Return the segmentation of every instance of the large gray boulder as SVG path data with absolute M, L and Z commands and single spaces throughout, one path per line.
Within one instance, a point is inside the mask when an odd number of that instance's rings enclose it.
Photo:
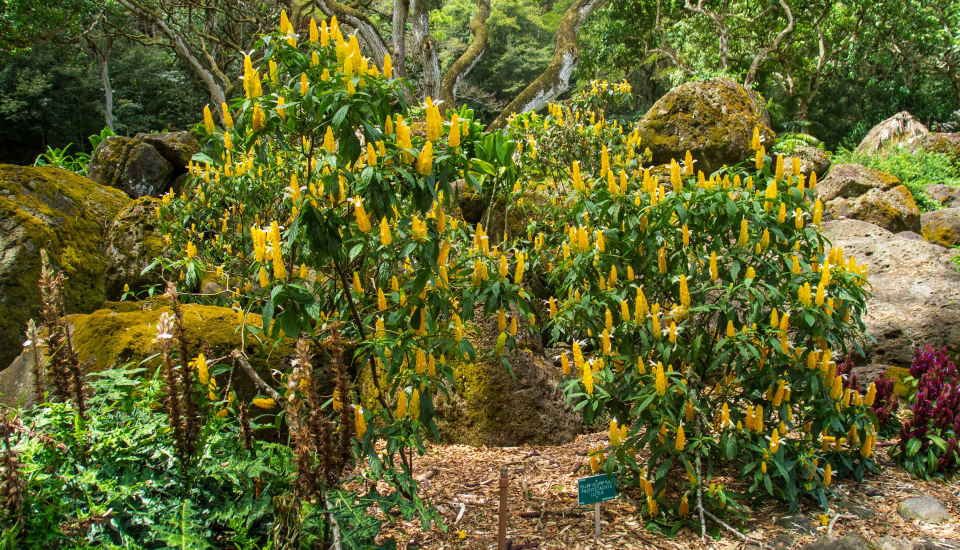
M 894 232 L 905 231 L 919 232 L 921 228 L 920 219 L 920 211 L 910 191 L 894 176 L 856 164 L 841 164 L 833 166 L 828 175 L 817 187 L 818 197 L 824 202 L 827 219 L 851 218 L 869 222 Z
M 750 148 L 754 128 L 760 127 L 765 144 L 771 144 L 775 135 L 770 126 L 770 120 L 762 99 L 756 92 L 748 90 L 732 80 L 719 78 L 706 81 L 686 83 L 673 89 L 656 102 L 637 124 L 642 146 L 649 147 L 653 153 L 653 164 L 669 163 L 671 159 L 682 160 L 688 149 L 697 161 L 696 169 L 709 173 L 723 166 L 737 164 L 753 154 Z
M 870 130 L 857 147 L 856 153 L 876 154 L 881 153 L 897 145 L 910 143 L 929 134 L 928 128 L 910 113 L 906 111 L 902 111 L 879 123 Z
M 871 295 L 868 301 L 865 321 L 868 335 L 872 341 L 868 346 L 869 361 L 876 364 L 910 365 L 915 347 L 927 344 L 937 347 L 946 346 L 954 351 L 960 343 L 960 274 L 950 259 L 956 254 L 948 249 L 925 241 L 902 238 L 883 228 L 860 220 L 845 219 L 825 222 L 822 229 L 833 245 L 843 247 L 845 253 L 854 256 L 859 264 L 867 264 Z
M 176 179 L 186 172 L 187 163 L 200 148 L 198 141 L 192 133 L 186 131 L 157 134 L 139 134 L 133 137 L 112 136 L 103 140 L 94 152 L 88 170 L 91 179 L 101 184 L 121 189 L 134 198 L 146 196 L 160 196 L 169 190 Z

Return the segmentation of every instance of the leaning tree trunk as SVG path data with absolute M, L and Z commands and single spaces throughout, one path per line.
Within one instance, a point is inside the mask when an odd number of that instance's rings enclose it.
M 570 81 L 578 60 L 579 54 L 577 35 L 581 26 L 593 11 L 605 4 L 607 0 L 574 0 L 565 13 L 556 32 L 554 54 L 550 63 L 544 71 L 511 101 L 491 124 L 491 128 L 503 127 L 511 114 L 540 109 L 569 89 Z
M 461 81 L 477 64 L 485 52 L 489 36 L 489 29 L 487 23 L 491 9 L 490 0 L 477 0 L 477 10 L 470 22 L 469 26 L 473 35 L 472 41 L 460 57 L 449 67 L 440 84 L 439 97 L 448 108 L 455 109 L 457 90 Z

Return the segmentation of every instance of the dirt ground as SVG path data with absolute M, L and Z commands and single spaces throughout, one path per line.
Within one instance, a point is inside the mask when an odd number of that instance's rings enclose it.
M 930 543 L 929 548 L 960 548 L 960 482 L 926 482 L 913 479 L 886 457 L 892 441 L 880 442 L 877 451 L 882 470 L 861 482 L 835 481 L 835 496 L 827 513 L 813 506 L 791 516 L 783 505 L 772 502 L 752 510 L 748 522 L 735 524 L 738 530 L 753 540 L 749 542 L 709 520 L 707 543 L 702 542 L 698 533 L 686 527 L 672 537 L 648 531 L 639 512 L 641 505 L 625 495 L 603 504 L 600 543 L 594 544 L 592 507 L 579 507 L 577 501 L 577 479 L 588 475 L 587 450 L 606 444 L 606 433 L 587 434 L 566 445 L 549 447 L 478 448 L 456 445 L 432 445 L 425 456 L 416 458 L 415 473 L 421 484 L 421 495 L 440 511 L 448 528 L 445 532 L 437 528 L 424 532 L 417 521 L 391 525 L 384 536 L 394 536 L 402 549 L 449 549 L 484 550 L 497 549 L 499 469 L 506 465 L 509 472 L 509 507 L 507 537 L 513 550 L 528 548 L 541 550 L 632 549 L 685 549 L 798 548 L 825 535 L 839 536 L 857 534 L 874 541 L 885 535 Z M 953 522 L 934 526 L 906 521 L 897 512 L 897 506 L 902 499 L 923 494 L 934 496 L 957 518 Z

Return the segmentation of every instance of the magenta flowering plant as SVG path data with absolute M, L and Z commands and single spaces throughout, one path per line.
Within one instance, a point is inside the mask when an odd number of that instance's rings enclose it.
M 922 350 L 917 350 L 909 372 L 917 382 L 917 389 L 911 405 L 912 417 L 902 426 L 899 445 L 894 449 L 894 456 L 908 471 L 919 477 L 940 477 L 955 474 L 960 464 L 960 371 L 945 349 L 935 349 L 928 345 Z

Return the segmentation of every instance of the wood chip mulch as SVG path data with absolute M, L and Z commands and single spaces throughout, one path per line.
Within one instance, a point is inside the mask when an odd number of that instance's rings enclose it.
M 440 512 L 448 529 L 434 528 L 423 532 L 418 521 L 389 523 L 383 535 L 395 538 L 401 550 L 432 549 L 497 550 L 500 467 L 506 466 L 509 473 L 509 507 L 507 535 L 509 549 L 565 550 L 608 549 L 733 549 L 760 548 L 707 519 L 708 542 L 701 542 L 698 526 L 682 529 L 673 538 L 647 530 L 640 503 L 626 494 L 602 505 L 602 532 L 598 544 L 594 544 L 592 507 L 580 507 L 577 502 L 577 479 L 589 475 L 587 451 L 606 444 L 606 433 L 581 435 L 573 442 L 560 446 L 477 448 L 459 445 L 433 445 L 415 463 L 415 475 L 420 482 L 421 495 Z M 752 510 L 746 523 L 729 520 L 739 531 L 770 549 L 798 548 L 829 533 L 832 537 L 858 533 L 871 541 L 886 535 L 917 541 L 937 541 L 940 548 L 960 548 L 960 520 L 935 526 L 906 521 L 896 512 L 900 500 L 925 493 L 940 500 L 956 518 L 960 518 L 960 482 L 917 481 L 889 460 L 886 453 L 893 441 L 878 444 L 881 471 L 859 483 L 851 481 L 837 482 L 829 512 L 810 506 L 791 516 L 784 505 L 772 501 Z

